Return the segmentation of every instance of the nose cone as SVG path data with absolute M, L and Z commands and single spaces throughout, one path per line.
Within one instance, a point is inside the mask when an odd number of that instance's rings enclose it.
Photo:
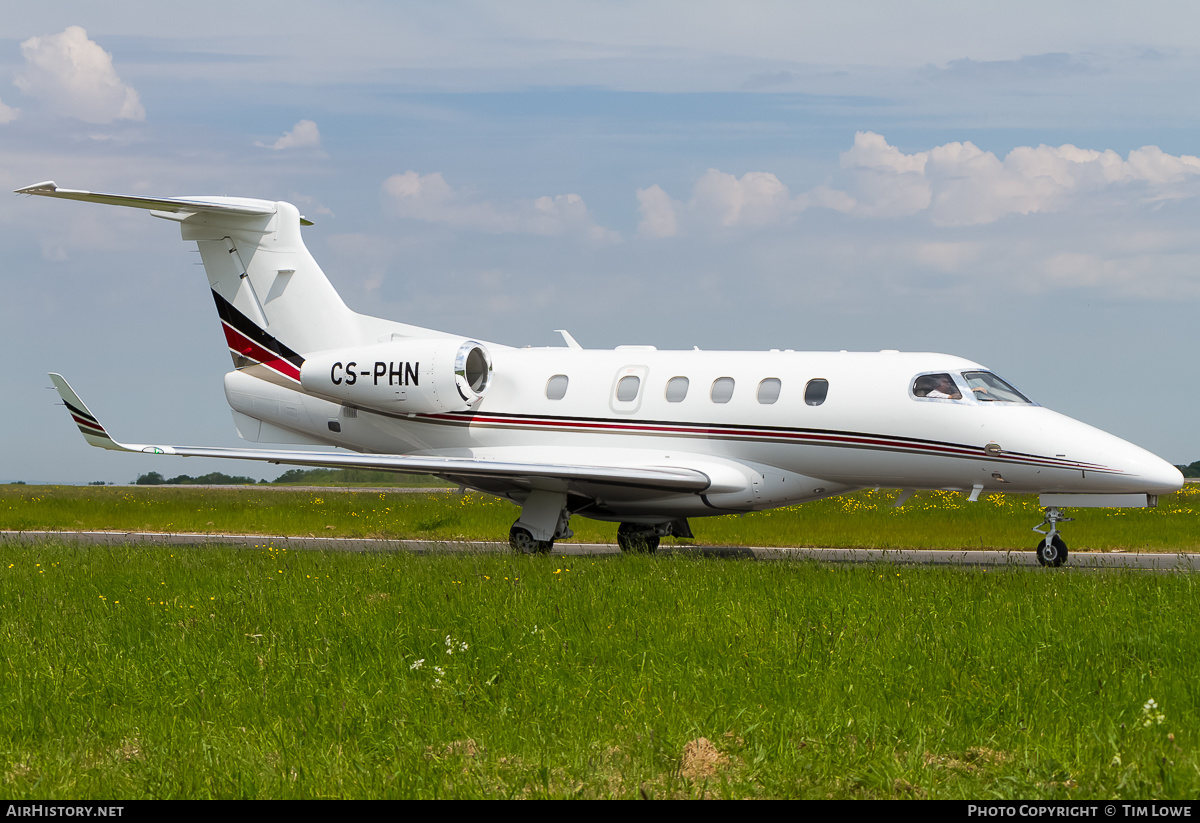
M 1184 478 L 1179 469 L 1151 453 L 1130 444 L 1125 444 L 1137 454 L 1130 454 L 1127 465 L 1122 467 L 1128 472 L 1136 476 L 1147 494 L 1169 494 L 1178 491 L 1184 483 Z
M 1150 452 L 1129 442 L 1080 423 L 1076 424 L 1083 427 L 1081 440 L 1087 440 L 1086 445 L 1081 442 L 1078 453 L 1092 453 L 1094 458 L 1084 458 L 1086 462 L 1093 462 L 1104 467 L 1107 471 L 1086 471 L 1085 476 L 1088 481 L 1112 491 L 1153 494 L 1172 494 L 1183 486 L 1183 474 L 1174 466 Z
M 1143 494 L 1159 495 L 1175 493 L 1183 486 L 1183 477 L 1178 469 L 1150 452 L 1125 440 L 1079 421 L 1043 408 L 1029 410 L 1024 418 L 1013 415 L 1014 428 L 1004 434 L 1015 444 L 1026 444 L 1029 454 L 1037 454 L 1063 461 L 1057 471 L 1042 470 L 1033 480 L 1041 492 Z M 1002 440 L 996 440 L 1007 449 L 1011 448 Z

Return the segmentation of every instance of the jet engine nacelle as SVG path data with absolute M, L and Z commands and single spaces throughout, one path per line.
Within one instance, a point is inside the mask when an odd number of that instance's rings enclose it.
M 492 363 L 486 349 L 476 341 L 459 338 L 398 338 L 386 342 L 321 352 L 307 357 L 300 370 L 300 382 L 305 391 L 336 402 L 393 413 L 421 414 L 463 411 L 473 408 L 482 398 L 491 381 Z

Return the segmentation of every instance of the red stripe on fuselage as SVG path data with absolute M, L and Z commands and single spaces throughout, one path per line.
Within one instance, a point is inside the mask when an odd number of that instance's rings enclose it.
M 791 442 L 930 453 L 974 459 L 984 458 L 1004 462 L 1067 469 L 1120 473 L 1101 465 L 1025 454 L 1007 453 L 994 457 L 986 454 L 981 448 L 885 436 L 794 430 L 762 429 L 729 426 L 721 427 L 669 424 L 656 424 L 610 421 L 506 416 L 479 414 L 468 417 L 446 414 L 421 415 L 421 417 L 460 424 L 535 429 L 555 428 L 569 430 L 616 431 L 637 434 L 692 436 L 726 439 L 782 440 Z

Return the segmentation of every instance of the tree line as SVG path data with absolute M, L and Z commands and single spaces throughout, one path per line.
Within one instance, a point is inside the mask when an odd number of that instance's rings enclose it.
M 444 486 L 446 482 L 430 476 L 358 469 L 289 469 L 273 480 L 258 480 L 245 476 L 232 476 L 217 471 L 200 476 L 179 475 L 168 479 L 156 471 L 141 475 L 134 481 L 134 485 L 263 485 L 272 484 L 289 485 L 370 484 L 385 486 Z

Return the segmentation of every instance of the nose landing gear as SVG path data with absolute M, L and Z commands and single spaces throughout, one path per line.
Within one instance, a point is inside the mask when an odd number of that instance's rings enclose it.
M 1061 522 L 1071 522 L 1075 519 L 1063 516 L 1059 508 L 1055 506 L 1046 507 L 1043 523 L 1031 530 L 1046 536 L 1037 546 L 1036 553 L 1039 564 L 1043 566 L 1059 567 L 1068 559 L 1068 549 L 1066 543 L 1058 534 L 1057 524 Z M 1043 530 L 1040 526 L 1046 525 L 1050 528 Z

